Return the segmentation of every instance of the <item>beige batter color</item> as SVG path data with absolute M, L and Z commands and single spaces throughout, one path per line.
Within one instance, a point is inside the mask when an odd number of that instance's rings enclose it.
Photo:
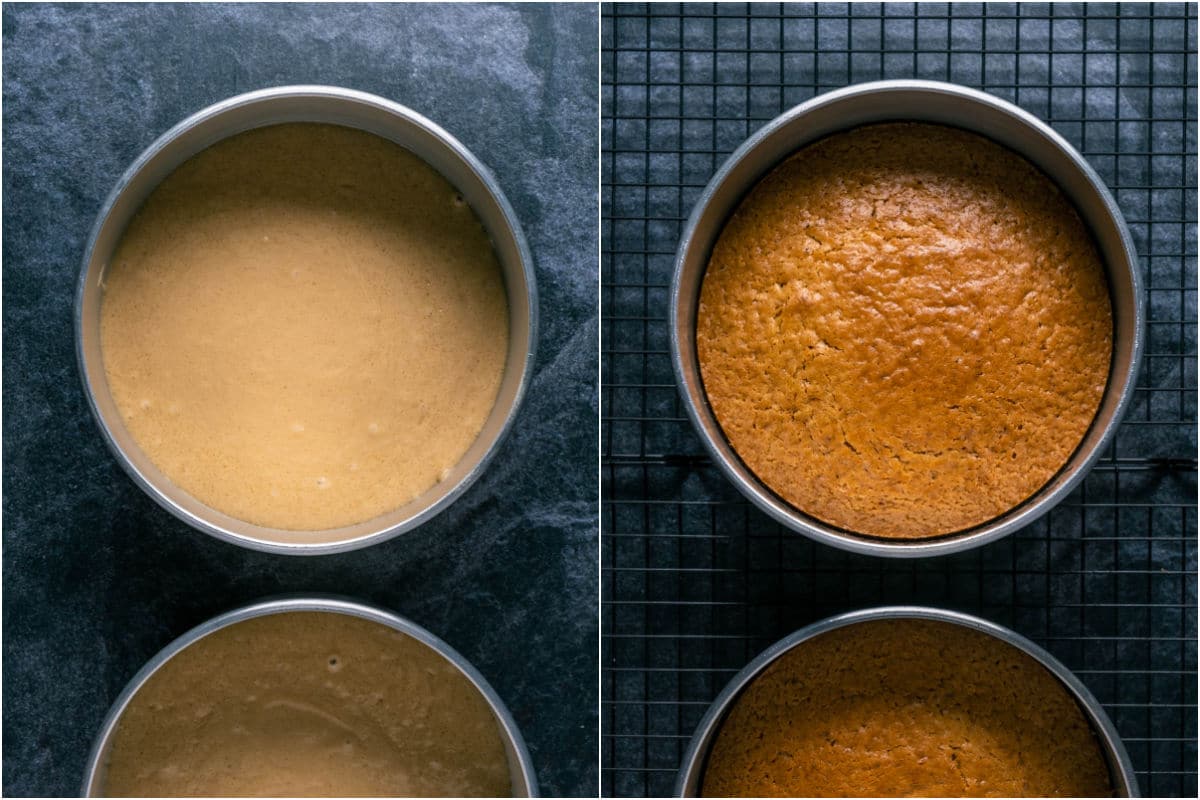
M 221 142 L 183 164 L 156 189 L 127 229 L 106 274 L 100 337 L 109 386 L 126 426 L 146 455 L 177 485 L 211 507 L 254 524 L 290 530 L 324 530 L 364 521 L 399 507 L 442 480 L 474 441 L 494 404 L 505 364 L 508 340 L 508 311 L 502 273 L 483 227 L 453 187 L 418 157 L 386 140 L 360 131 L 329 125 L 287 124 L 250 131 Z
M 510 773 L 498 724 L 484 698 L 456 667 L 421 642 L 377 623 L 341 614 L 322 612 L 294 612 L 255 618 L 223 629 L 196 642 L 173 657 L 134 696 L 115 732 L 104 784 L 104 796 L 509 796 L 511 791 Z

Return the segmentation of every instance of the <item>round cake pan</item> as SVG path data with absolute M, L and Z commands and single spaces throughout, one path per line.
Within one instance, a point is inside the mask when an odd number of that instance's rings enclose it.
M 455 666 L 474 686 L 486 700 L 497 721 L 504 743 L 510 769 L 513 797 L 534 797 L 538 795 L 536 776 L 529 753 L 517 726 L 500 697 L 479 672 L 461 655 L 443 641 L 422 627 L 387 610 L 336 596 L 316 595 L 312 596 L 287 596 L 268 599 L 222 614 L 196 627 L 174 640 L 154 656 L 128 683 L 111 707 L 95 740 L 88 759 L 81 792 L 84 797 L 102 796 L 105 768 L 114 735 L 123 713 L 137 693 L 156 672 L 175 655 L 202 638 L 224 628 L 257 617 L 288 612 L 317 612 L 343 614 L 362 618 L 397 630 L 425 644 Z
M 1118 797 L 1140 797 L 1133 765 L 1111 721 L 1101 705 L 1078 678 L 1044 649 L 1011 630 L 968 614 L 946 610 L 913 606 L 890 606 L 851 612 L 830 617 L 801 629 L 770 646 L 756 657 L 730 681 L 714 701 L 702 719 L 685 752 L 675 787 L 676 797 L 698 797 L 708 756 L 721 723 L 745 688 L 774 661 L 792 649 L 815 637 L 836 629 L 863 622 L 894 619 L 917 619 L 938 621 L 958 625 L 984 633 L 1015 647 L 1033 658 L 1053 674 L 1072 695 L 1092 726 L 1109 768 L 1112 787 Z
M 531 255 L 514 212 L 490 171 L 451 135 L 426 118 L 399 104 L 362 92 L 327 86 L 288 86 L 252 92 L 223 101 L 194 114 L 161 136 L 129 167 L 103 205 L 85 251 L 75 303 L 77 357 L 87 399 L 108 447 L 133 480 L 163 507 L 193 527 L 227 541 L 255 549 L 288 554 L 313 554 L 348 551 L 379 542 L 418 526 L 448 506 L 479 477 L 511 426 L 531 378 L 537 334 L 537 296 Z M 183 162 L 217 142 L 250 129 L 289 122 L 319 122 L 360 129 L 392 141 L 420 157 L 456 187 L 484 225 L 502 268 L 509 306 L 510 342 L 497 400 L 478 437 L 445 479 L 395 511 L 355 525 L 319 531 L 289 531 L 250 524 L 207 506 L 173 484 L 144 454 L 127 430 L 110 393 L 103 364 L 100 339 L 100 312 L 106 268 L 129 222 L 155 187 Z
M 1048 125 L 1014 105 L 990 95 L 953 84 L 908 80 L 859 84 L 820 95 L 792 109 L 765 125 L 732 154 L 707 185 L 688 221 L 676 255 L 669 310 L 671 357 L 685 408 L 709 454 L 724 473 L 749 500 L 781 524 L 821 542 L 850 551 L 879 556 L 922 557 L 961 551 L 993 541 L 1025 526 L 1046 513 L 1080 483 L 1112 437 L 1133 396 L 1145 338 L 1145 302 L 1133 242 L 1116 202 L 1086 160 Z M 833 527 L 796 509 L 766 487 L 738 457 L 726 439 L 706 399 L 697 357 L 695 334 L 699 293 L 711 250 L 726 222 L 744 196 L 773 168 L 803 146 L 834 133 L 866 124 L 885 121 L 918 121 L 948 125 L 978 133 L 1022 155 L 1052 179 L 1072 202 L 1094 238 L 1106 268 L 1114 321 L 1113 353 L 1106 390 L 1092 425 L 1064 467 L 1033 496 L 1000 517 L 965 531 L 934 539 L 903 541 L 867 537 Z

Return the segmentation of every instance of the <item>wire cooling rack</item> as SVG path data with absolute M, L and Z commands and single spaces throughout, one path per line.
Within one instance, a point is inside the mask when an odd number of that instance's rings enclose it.
M 1195 797 L 1197 788 L 1196 235 L 1196 10 L 1194 5 L 890 4 L 621 4 L 602 7 L 603 156 L 602 163 L 602 792 L 609 796 L 667 795 L 683 751 L 704 711 L 726 682 L 760 650 L 792 630 L 833 613 L 880 604 L 919 603 L 968 611 L 1013 628 L 1047 648 L 1083 680 L 1111 715 L 1133 759 L 1143 793 Z M 918 561 L 885 560 L 843 553 L 784 530 L 746 502 L 709 462 L 680 405 L 668 356 L 666 313 L 672 262 L 680 231 L 702 189 L 720 164 L 749 134 L 782 111 L 821 92 L 867 80 L 914 77 L 961 83 L 1007 98 L 1047 121 L 1084 153 L 1113 191 L 1131 227 L 1148 291 L 1148 349 L 1133 405 L 1116 438 L 1080 488 L 1046 518 L 1004 540 L 965 554 Z

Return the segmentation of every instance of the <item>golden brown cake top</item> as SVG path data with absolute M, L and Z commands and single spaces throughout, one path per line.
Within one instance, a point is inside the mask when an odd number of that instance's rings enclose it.
M 983 137 L 953 128 L 919 123 L 889 123 L 856 128 L 804 147 L 761 181 L 730 218 L 713 249 L 699 299 L 696 340 L 705 393 L 727 438 L 745 464 L 785 501 L 828 524 L 869 536 L 918 539 L 954 533 L 991 520 L 1031 496 L 1062 467 L 1085 435 L 1101 401 L 1109 372 L 1112 330 L 1110 302 L 1102 261 L 1076 211 L 1052 182 L 1024 159 Z
M 1050 672 L 1020 650 L 982 633 L 950 623 L 921 620 L 886 620 L 853 624 L 816 637 L 788 651 L 757 677 L 736 701 L 717 734 L 702 783 L 703 796 L 1110 796 L 1108 768 L 1091 727 L 1071 695 Z

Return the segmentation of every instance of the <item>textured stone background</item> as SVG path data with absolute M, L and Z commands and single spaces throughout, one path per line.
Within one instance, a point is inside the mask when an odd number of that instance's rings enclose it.
M 596 11 L 594 6 L 6 6 L 3 13 L 4 591 L 4 794 L 71 795 L 77 790 L 90 742 L 111 701 L 142 663 L 177 634 L 220 612 L 271 593 L 313 591 L 346 593 L 399 611 L 443 637 L 478 667 L 508 704 L 527 739 L 546 795 L 592 795 L 597 791 L 596 742 L 596 191 Z M 377 93 L 414 108 L 444 126 L 493 169 L 523 223 L 534 254 L 542 302 L 537 374 L 515 428 L 483 478 L 449 510 L 414 532 L 356 554 L 300 559 L 247 552 L 190 530 L 141 494 L 108 454 L 84 404 L 73 352 L 72 299 L 79 264 L 96 212 L 123 170 L 156 137 L 189 113 L 242 91 L 290 83 L 329 83 Z

